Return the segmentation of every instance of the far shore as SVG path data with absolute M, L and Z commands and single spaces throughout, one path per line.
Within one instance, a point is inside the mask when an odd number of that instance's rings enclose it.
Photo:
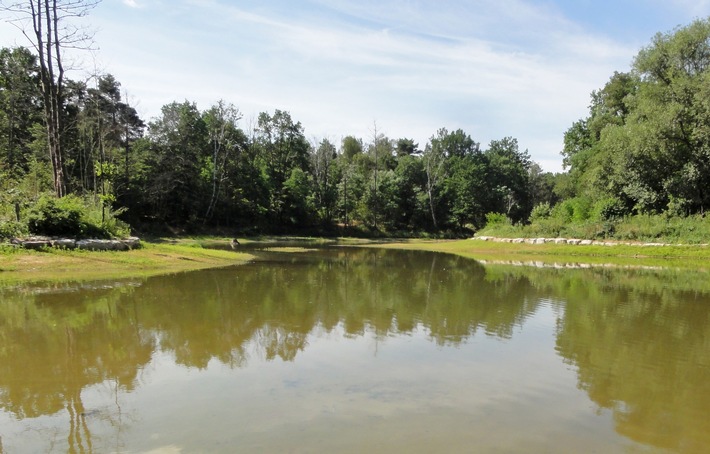
M 45 281 L 80 281 L 142 277 L 241 264 L 255 258 L 247 250 L 216 249 L 212 246 L 229 246 L 230 239 L 214 237 L 202 237 L 145 241 L 142 248 L 127 251 L 37 250 L 14 249 L 4 245 L 0 251 L 0 286 Z M 479 239 L 449 240 L 414 239 L 367 240 L 348 238 L 333 239 L 279 237 L 266 239 L 238 239 L 243 243 L 285 241 L 310 241 L 348 245 L 450 253 L 475 259 L 485 263 L 533 263 L 551 266 L 578 264 L 691 269 L 710 269 L 710 248 L 696 245 L 669 245 L 649 244 L 645 245 L 584 243 L 541 242 L 483 241 Z
M 461 240 L 405 240 L 380 244 L 377 247 L 450 253 L 490 263 L 536 263 L 546 265 L 578 264 L 632 266 L 637 267 L 704 269 L 710 269 L 710 248 L 702 245 L 673 245 L 654 243 L 600 242 L 578 240 L 564 242 L 505 239 L 494 240 L 488 237 L 486 241 L 476 238 Z

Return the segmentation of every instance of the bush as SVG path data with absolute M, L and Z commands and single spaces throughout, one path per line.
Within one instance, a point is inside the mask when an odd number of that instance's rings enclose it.
M 614 196 L 597 201 L 592 208 L 592 218 L 599 221 L 616 221 L 621 219 L 628 214 L 628 210 L 622 201 Z
M 574 211 L 573 207 L 569 200 L 565 200 L 555 205 L 551 212 L 551 217 L 562 223 L 569 223 L 572 219 Z
M 0 221 L 0 239 L 8 239 L 21 236 L 28 232 L 26 230 L 26 225 L 19 223 L 15 221 Z
M 552 209 L 549 202 L 544 202 L 535 206 L 532 210 L 529 218 L 530 222 L 533 222 L 549 218 L 552 212 Z
M 83 199 L 73 195 L 69 195 L 62 198 L 58 198 L 48 195 L 41 197 L 35 205 L 29 211 L 27 226 L 30 233 L 39 235 L 101 238 L 124 237 L 130 233 L 129 225 L 115 218 L 115 213 L 108 207 L 102 207 L 101 202 L 94 202 L 90 199 Z
M 566 223 L 554 217 L 549 217 L 547 218 L 537 219 L 529 225 L 525 226 L 524 235 L 521 236 L 534 237 L 560 237 L 566 226 Z
M 478 231 L 478 235 L 485 235 L 505 237 L 513 235 L 520 229 L 520 225 L 513 226 L 511 219 L 505 215 L 500 213 L 488 213 L 486 216 L 486 224 L 482 229 Z
M 84 219 L 87 230 L 84 235 L 92 237 L 113 237 L 124 238 L 130 235 L 131 228 L 129 224 L 116 218 L 125 211 L 125 207 L 114 211 L 108 203 L 102 207 L 102 201 L 93 202 L 91 198 L 86 201 L 86 210 Z
M 617 225 L 615 236 L 620 239 L 631 240 L 690 244 L 707 243 L 710 236 L 710 220 L 700 215 L 668 218 L 663 215 L 637 215 L 628 217 Z
M 512 225 L 511 220 L 505 214 L 499 213 L 495 213 L 491 212 L 486 214 L 486 221 L 485 228 L 491 227 L 498 226 L 507 226 Z
M 28 228 L 30 233 L 43 235 L 58 236 L 79 236 L 83 234 L 85 230 L 82 222 L 82 218 L 84 214 L 84 208 L 81 199 L 72 195 L 61 198 L 56 198 L 52 196 L 42 196 L 36 204 L 31 209 L 28 218 Z

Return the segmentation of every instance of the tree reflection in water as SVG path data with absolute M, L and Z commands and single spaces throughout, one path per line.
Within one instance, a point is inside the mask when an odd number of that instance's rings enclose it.
M 371 249 L 336 248 L 301 254 L 265 253 L 259 261 L 242 266 L 82 288 L 74 284 L 0 290 L 0 407 L 15 419 L 31 421 L 42 416 L 67 414 L 68 426 L 63 432 L 69 452 L 95 452 L 122 447 L 120 436 L 130 418 L 124 416 L 119 399 L 139 387 L 141 370 L 149 365 L 157 352 L 171 354 L 176 364 L 204 370 L 213 359 L 233 368 L 246 367 L 250 361 L 296 360 L 315 332 L 331 333 L 341 328 L 348 337 L 373 332 L 379 339 L 424 329 L 432 341 L 441 346 L 455 346 L 480 334 L 506 340 L 535 313 L 542 301 L 556 301 L 562 315 L 556 331 L 558 355 L 577 369 L 579 385 L 599 407 L 613 410 L 617 432 L 641 443 L 666 449 L 695 451 L 709 442 L 710 428 L 710 297 L 699 279 L 671 272 L 620 270 L 554 270 L 481 265 L 473 260 L 447 255 Z M 111 404 L 100 408 L 86 408 L 82 398 L 87 389 L 98 386 L 111 390 Z M 91 433 L 93 423 L 113 426 L 114 438 L 101 440 Z

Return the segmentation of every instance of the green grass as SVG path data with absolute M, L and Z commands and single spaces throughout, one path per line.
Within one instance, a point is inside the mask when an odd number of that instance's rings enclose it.
M 689 246 L 629 246 L 625 245 L 609 246 L 591 245 L 587 246 L 546 244 L 541 245 L 502 243 L 474 240 L 435 241 L 414 240 L 378 245 L 378 247 L 446 252 L 480 260 L 495 262 L 540 262 L 549 264 L 558 263 L 579 263 L 605 265 L 699 269 L 710 269 L 710 247 Z
M 45 249 L 40 251 L 20 250 L 6 246 L 0 247 L 0 286 L 25 282 L 70 280 L 77 281 L 139 277 L 144 277 L 214 267 L 227 266 L 244 262 L 253 258 L 250 254 L 235 251 L 207 249 L 192 241 L 183 241 L 178 244 L 144 242 L 142 248 L 124 252 L 114 251 L 96 251 Z
M 47 249 L 40 251 L 29 251 L 0 244 L 0 286 L 42 281 L 79 281 L 143 277 L 238 264 L 253 259 L 252 255 L 240 251 L 212 249 L 203 246 L 229 243 L 227 238 L 199 237 L 195 238 L 165 239 L 144 243 L 144 248 L 124 252 Z M 710 269 L 710 247 L 693 245 L 679 246 L 603 246 L 595 245 L 583 246 L 547 244 L 539 245 L 488 242 L 479 240 L 367 240 L 346 238 L 337 240 L 339 244 L 443 252 L 496 263 L 514 262 L 607 264 L 636 267 L 655 267 L 702 270 Z M 333 239 L 267 237 L 255 239 L 238 239 L 244 244 L 257 241 L 265 244 L 292 241 L 332 243 Z M 295 251 L 303 251 L 303 248 L 289 248 Z
M 599 221 L 589 220 L 578 222 L 567 222 L 553 217 L 536 221 L 528 225 L 512 225 L 504 223 L 488 226 L 477 233 L 478 236 L 517 237 L 527 238 L 544 237 L 559 237 L 589 239 L 610 239 L 622 241 L 657 242 L 672 244 L 705 244 L 710 243 L 710 219 L 702 216 L 674 217 L 668 217 L 661 215 L 637 215 L 614 221 Z

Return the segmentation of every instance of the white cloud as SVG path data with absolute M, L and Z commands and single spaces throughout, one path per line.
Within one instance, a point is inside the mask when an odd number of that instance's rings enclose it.
M 233 20 L 265 28 L 259 32 L 276 58 L 271 62 L 262 61 L 266 81 L 249 84 L 251 96 L 273 99 L 291 107 L 295 117 L 301 119 L 306 127 L 323 135 L 331 135 L 344 130 L 336 123 L 361 124 L 360 131 L 345 130 L 345 134 L 364 134 L 374 118 L 392 135 L 413 136 L 422 143 L 440 127 L 461 127 L 483 143 L 509 135 L 520 137 L 522 147 L 530 147 L 533 154 L 558 156 L 563 131 L 574 121 L 585 114 L 590 92 L 601 86 L 615 69 L 623 70 L 633 51 L 605 38 L 596 38 L 569 25 L 563 19 L 537 12 L 536 17 L 554 32 L 534 38 L 546 41 L 547 47 L 533 49 L 500 41 L 485 40 L 465 32 L 446 30 L 444 17 L 439 18 L 440 29 L 429 23 L 430 33 L 411 33 L 411 29 L 423 30 L 415 20 L 408 26 L 381 28 L 349 22 L 313 20 L 307 17 L 288 21 L 278 17 L 265 17 L 230 7 Z M 361 9 L 347 11 L 370 23 L 368 4 Z M 535 149 L 531 147 L 555 142 L 551 149 Z M 516 10 L 508 3 L 505 13 L 510 18 Z M 536 138 L 536 134 L 554 136 L 556 140 Z M 523 8 L 522 14 L 530 14 L 530 8 Z M 383 12 L 383 22 L 389 18 Z
M 686 12 L 689 15 L 699 17 L 707 17 L 710 12 L 710 0 L 662 0 L 669 6 L 675 8 L 679 8 Z
M 176 0 L 170 3 L 123 0 L 129 8 L 115 8 L 105 1 L 89 18 L 97 24 L 102 66 L 118 78 L 146 119 L 159 114 L 161 105 L 186 99 L 197 102 L 201 110 L 220 99 L 235 103 L 248 119 L 263 110 L 286 109 L 305 126 L 307 135 L 337 138 L 349 134 L 369 138 L 373 120 L 390 137 L 412 137 L 422 145 L 439 128 L 462 129 L 486 146 L 491 140 L 513 135 L 546 168 L 559 170 L 562 135 L 572 122 L 586 114 L 590 91 L 600 88 L 615 70 L 626 71 L 638 45 L 619 42 L 599 28 L 584 27 L 564 17 L 554 3 L 522 0 L 443 0 L 436 2 L 404 0 L 339 0 L 231 2 L 226 0 Z M 156 14 L 138 14 L 137 6 Z

